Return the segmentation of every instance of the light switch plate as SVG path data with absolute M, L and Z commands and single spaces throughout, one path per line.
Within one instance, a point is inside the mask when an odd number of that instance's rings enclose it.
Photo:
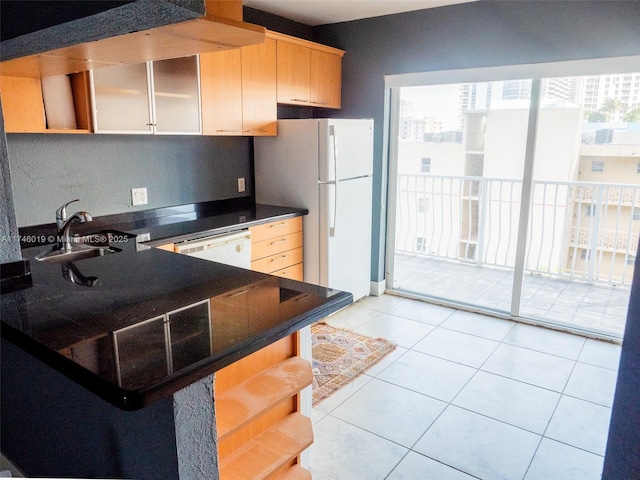
M 144 205 L 148 203 L 147 190 L 146 186 L 141 188 L 133 188 L 131 191 L 132 202 L 132 206 Z
M 238 183 L 238 192 L 244 192 L 246 188 L 245 185 L 245 178 L 243 177 L 239 177 L 237 181 Z

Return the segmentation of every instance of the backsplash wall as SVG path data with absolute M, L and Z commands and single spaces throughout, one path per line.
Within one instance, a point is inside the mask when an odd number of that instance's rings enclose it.
M 190 203 L 248 196 L 252 190 L 253 182 L 251 170 L 251 137 L 105 135 L 27 134 L 7 134 L 7 142 L 17 223 L 19 227 L 55 222 L 55 209 L 64 203 L 79 197 L 79 202 L 70 207 L 71 211 L 84 210 L 95 216 L 127 212 Z M 148 187 L 148 205 L 131 207 L 131 188 Z M 246 192 L 237 193 L 237 177 L 246 178 Z

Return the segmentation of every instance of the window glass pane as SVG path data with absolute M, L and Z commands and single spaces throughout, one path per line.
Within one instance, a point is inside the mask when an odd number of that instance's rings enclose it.
M 525 151 L 531 79 L 506 82 L 473 83 L 401 88 L 398 157 L 398 193 L 396 203 L 396 248 L 393 279 L 395 288 L 425 295 L 469 304 L 474 302 L 483 307 L 503 312 L 510 309 Z
M 640 74 L 608 75 L 543 79 L 534 166 L 533 196 L 520 316 L 542 320 L 621 337 L 623 333 L 634 265 L 628 259 L 637 252 L 640 223 L 633 221 L 640 206 L 640 182 L 636 152 L 640 145 L 640 85 L 623 80 L 630 76 L 640 81 Z

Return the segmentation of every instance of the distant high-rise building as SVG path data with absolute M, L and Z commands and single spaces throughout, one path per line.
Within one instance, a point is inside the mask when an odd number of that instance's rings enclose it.
M 609 116 L 608 121 L 615 122 L 623 121 L 625 115 L 629 111 L 640 106 L 640 73 L 628 73 L 624 74 L 593 76 L 583 77 L 583 84 L 580 93 L 580 97 L 579 104 L 587 113 L 596 112 L 602 109 L 608 99 L 615 99 L 619 102 L 616 108 L 608 112 Z

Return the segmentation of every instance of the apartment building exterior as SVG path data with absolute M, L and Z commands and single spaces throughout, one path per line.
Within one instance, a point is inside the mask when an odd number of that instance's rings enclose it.
M 532 202 L 525 268 L 531 272 L 561 276 L 592 283 L 630 284 L 640 228 L 640 123 L 620 123 L 595 124 L 585 121 L 585 111 L 567 100 L 579 97 L 581 79 L 546 84 L 547 92 L 555 88 L 554 100 L 543 101 L 539 117 L 533 180 Z M 486 106 L 491 95 L 494 107 L 461 110 L 462 128 L 459 135 L 425 132 L 420 139 L 406 137 L 399 142 L 396 250 L 423 254 L 483 265 L 512 268 L 515 260 L 528 116 L 528 110 L 519 105 L 521 85 L 503 85 L 500 89 L 482 84 L 482 89 L 475 88 L 474 101 Z M 460 89 L 461 97 L 471 98 L 471 88 L 464 84 Z M 496 102 L 496 91 L 503 98 L 508 91 L 512 101 Z M 464 108 L 475 104 L 461 101 Z

